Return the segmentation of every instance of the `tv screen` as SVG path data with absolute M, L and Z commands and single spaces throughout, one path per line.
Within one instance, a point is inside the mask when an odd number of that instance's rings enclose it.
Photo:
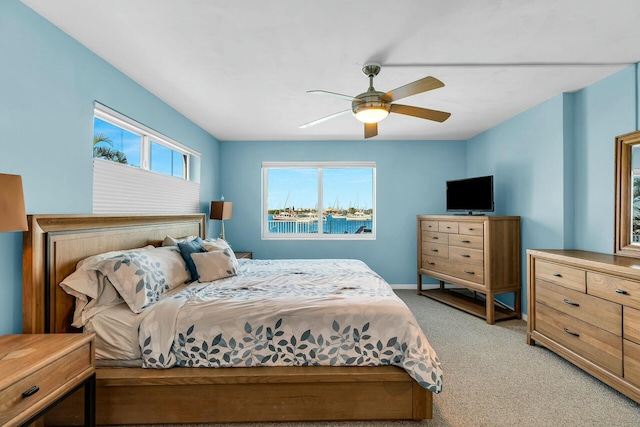
M 470 215 L 473 211 L 478 212 L 494 212 L 493 185 L 493 176 L 484 176 L 464 179 L 447 181 L 446 194 L 446 210 L 449 212 L 468 212 Z

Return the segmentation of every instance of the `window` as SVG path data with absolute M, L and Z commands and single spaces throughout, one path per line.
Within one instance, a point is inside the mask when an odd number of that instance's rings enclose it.
M 132 166 L 151 171 L 188 180 L 189 155 L 195 153 L 181 144 L 142 125 L 122 115 L 99 104 L 96 104 L 94 119 L 93 156 L 98 158 Z
M 262 162 L 263 181 L 262 232 L 263 239 L 375 239 L 375 162 Z
M 93 154 L 94 162 L 93 213 L 192 213 L 199 212 L 200 193 L 199 188 L 199 178 L 192 170 L 199 170 L 199 153 L 135 121 L 96 102 L 94 110 Z

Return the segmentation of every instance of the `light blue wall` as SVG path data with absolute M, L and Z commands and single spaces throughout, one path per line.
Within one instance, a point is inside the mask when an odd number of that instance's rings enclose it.
M 636 120 L 637 116 L 636 105 L 636 67 L 632 66 L 594 84 L 575 94 L 575 197 L 574 201 L 575 219 L 575 248 L 598 252 L 613 253 L 614 243 L 614 147 L 615 137 L 637 130 Z
M 469 176 L 494 174 L 496 182 L 496 215 L 521 215 L 523 307 L 526 311 L 526 249 L 579 249 L 608 253 L 613 251 L 614 177 L 614 141 L 616 136 L 636 130 L 636 86 L 637 76 L 635 67 L 629 67 L 576 93 L 559 95 L 469 140 L 467 155 L 467 172 Z M 505 302 L 511 303 L 513 299 L 505 298 Z
M 225 222 L 225 234 L 234 249 L 252 251 L 255 258 L 356 258 L 364 261 L 391 284 L 415 284 L 417 256 L 416 214 L 445 214 L 445 180 L 464 177 L 466 143 L 462 141 L 375 141 L 290 142 L 221 142 L 222 193 L 227 201 L 233 201 L 233 218 Z M 308 161 L 375 161 L 377 166 L 377 237 L 375 241 L 277 241 L 261 239 L 261 161 Z
M 28 213 L 91 213 L 92 185 L 91 147 L 93 103 L 94 99 L 201 152 L 201 211 L 208 212 L 208 202 L 223 196 L 234 203 L 233 219 L 226 222 L 226 235 L 236 250 L 250 250 L 260 258 L 356 258 L 364 260 L 391 284 L 415 284 L 416 258 L 416 215 L 445 213 L 444 182 L 449 179 L 490 174 L 495 175 L 496 215 L 518 215 L 522 217 L 522 287 L 526 290 L 524 254 L 527 248 L 573 248 L 612 253 L 613 244 L 613 144 L 615 136 L 639 129 L 638 86 L 640 72 L 635 65 L 576 93 L 559 95 L 467 141 L 220 142 L 215 139 L 16 0 L 0 1 L 0 51 L 3 55 L 0 73 L 0 172 L 22 175 Z M 261 161 L 373 160 L 377 162 L 377 239 L 373 241 L 264 241 L 260 239 Z M 21 331 L 21 233 L 1 233 L 0 244 L 0 334 Z M 215 235 L 220 225 L 211 221 L 209 235 Z M 522 304 L 526 310 L 526 293 Z
M 0 172 L 22 175 L 27 213 L 32 214 L 57 213 L 92 213 L 92 163 L 93 105 L 96 100 L 202 153 L 201 184 L 201 212 L 208 212 L 208 202 L 219 192 L 218 143 L 214 138 L 25 6 L 17 0 L 3 0 L 0 4 L 0 51 L 3 55 L 0 70 Z M 20 332 L 22 327 L 21 261 L 22 233 L 0 233 L 0 319 L 0 334 Z

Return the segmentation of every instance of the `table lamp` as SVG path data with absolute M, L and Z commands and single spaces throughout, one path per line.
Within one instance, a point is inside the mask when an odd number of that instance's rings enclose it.
M 210 219 L 218 220 L 222 220 L 220 237 L 225 241 L 224 220 L 232 218 L 232 202 L 225 202 L 223 198 L 221 201 L 212 201 L 211 204 L 210 215 Z
M 21 177 L 18 175 L 0 174 L 0 232 L 23 231 L 27 231 L 28 227 L 23 192 Z

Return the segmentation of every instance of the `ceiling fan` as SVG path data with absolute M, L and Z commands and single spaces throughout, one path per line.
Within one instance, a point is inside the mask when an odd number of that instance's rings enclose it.
M 306 128 L 350 112 L 359 120 L 364 122 L 364 138 L 370 138 L 378 135 L 377 123 L 385 118 L 391 113 L 396 113 L 439 122 L 443 122 L 448 119 L 451 113 L 429 109 L 393 103 L 395 101 L 410 96 L 443 87 L 444 83 L 434 77 L 428 76 L 385 93 L 376 91 L 373 86 L 373 79 L 380 72 L 381 66 L 377 63 L 368 63 L 363 66 L 362 71 L 369 79 L 369 87 L 367 91 L 356 96 L 355 97 L 322 90 L 313 90 L 306 92 L 312 94 L 327 95 L 341 98 L 352 102 L 351 108 L 304 124 L 298 128 Z

